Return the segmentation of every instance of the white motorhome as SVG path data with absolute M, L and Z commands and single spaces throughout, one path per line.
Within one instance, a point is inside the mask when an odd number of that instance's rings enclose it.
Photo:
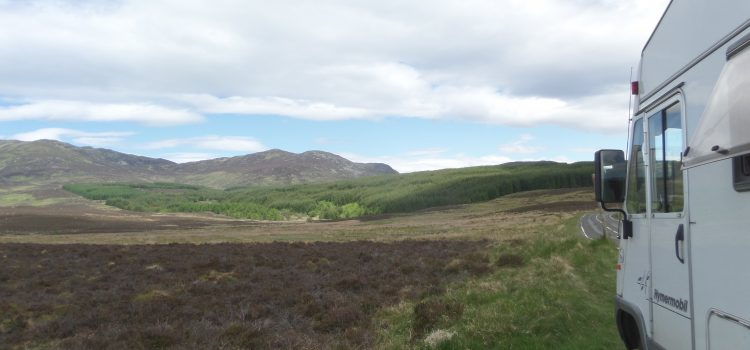
M 596 153 L 596 196 L 606 210 L 624 210 L 625 218 L 622 222 L 617 276 L 616 319 L 620 334 L 628 349 L 750 349 L 750 0 L 672 0 L 643 51 L 637 81 L 632 84 L 635 103 L 626 162 L 623 151 L 603 150 Z

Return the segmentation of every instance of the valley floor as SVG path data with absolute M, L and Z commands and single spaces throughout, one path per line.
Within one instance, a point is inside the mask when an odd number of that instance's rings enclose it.
M 363 239 L 380 241 L 410 239 L 476 239 L 511 240 L 527 235 L 529 230 L 572 217 L 583 211 L 595 210 L 596 206 L 587 190 L 563 189 L 525 192 L 482 203 L 434 208 L 406 214 L 389 214 L 352 220 L 328 221 L 297 221 L 275 222 L 231 219 L 215 215 L 138 213 L 120 210 L 78 198 L 68 203 L 43 206 L 0 207 L 0 243 L 33 243 L 140 244 L 296 241 L 342 241 Z
M 371 348 L 512 349 L 611 349 L 620 346 L 612 316 L 616 249 L 609 240 L 586 240 L 579 232 L 579 217 L 595 207 L 588 190 L 556 190 L 519 193 L 488 202 L 355 220 L 322 222 L 253 222 L 205 216 L 140 214 L 94 206 L 59 205 L 55 211 L 26 207 L 0 208 L 0 227 L 7 231 L 0 235 L 0 344 L 16 349 L 116 349 L 209 348 L 245 349 L 268 348 L 329 349 Z

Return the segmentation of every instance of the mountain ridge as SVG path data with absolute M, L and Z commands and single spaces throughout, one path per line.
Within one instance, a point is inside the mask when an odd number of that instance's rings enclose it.
M 319 182 L 398 173 L 388 165 L 380 163 L 357 163 L 332 153 L 316 150 L 296 153 L 275 149 L 238 156 L 218 158 L 185 163 L 178 163 L 168 160 L 124 153 L 104 148 L 81 147 L 55 140 L 22 141 L 12 140 L 0 140 L 0 183 L 67 183 L 73 181 L 154 181 L 177 182 L 221 188 L 252 185 L 280 185 Z

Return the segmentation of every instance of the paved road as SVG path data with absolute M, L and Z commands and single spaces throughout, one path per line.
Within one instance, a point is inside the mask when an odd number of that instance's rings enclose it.
M 619 226 L 618 213 L 610 212 L 592 212 L 594 213 L 589 213 L 582 216 L 580 225 L 583 235 L 590 239 L 599 239 L 604 235 L 613 240 L 617 240 Z

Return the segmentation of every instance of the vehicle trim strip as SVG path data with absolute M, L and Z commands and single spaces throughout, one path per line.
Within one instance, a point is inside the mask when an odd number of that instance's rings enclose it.
M 734 56 L 738 54 L 745 49 L 750 46 L 750 33 L 744 36 L 734 43 L 730 45 L 727 50 L 726 57 L 728 61 Z
M 671 89 L 661 97 L 642 108 L 635 114 L 640 115 L 651 110 L 657 106 L 662 104 L 676 95 L 681 93 L 682 88 L 685 84 L 685 82 L 681 82 Z

